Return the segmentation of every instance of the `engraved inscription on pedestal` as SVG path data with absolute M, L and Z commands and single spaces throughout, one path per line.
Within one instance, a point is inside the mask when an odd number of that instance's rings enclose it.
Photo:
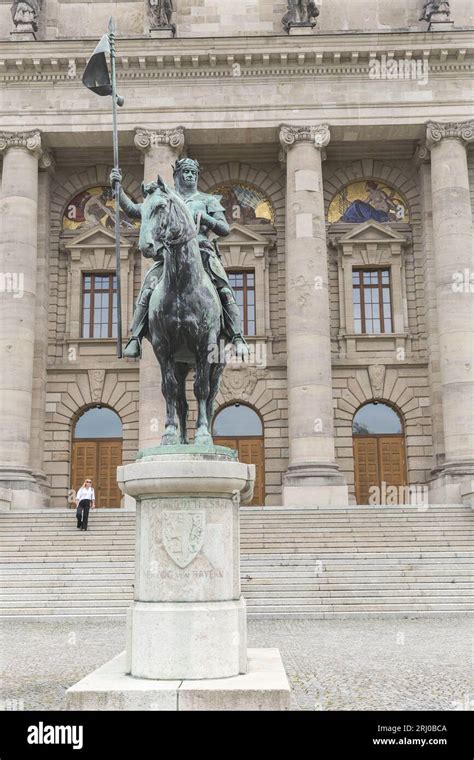
M 205 512 L 188 510 L 174 511 L 164 510 L 162 522 L 162 539 L 164 548 L 171 559 L 181 568 L 186 568 L 197 555 L 203 547 L 205 531 Z

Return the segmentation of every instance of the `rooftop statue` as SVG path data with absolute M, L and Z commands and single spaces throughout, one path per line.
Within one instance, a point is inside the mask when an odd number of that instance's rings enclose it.
M 172 29 L 175 33 L 175 27 L 172 23 L 172 17 L 174 9 L 173 4 L 173 0 L 148 0 L 148 12 L 152 27 L 152 29 Z
M 424 3 L 422 13 L 420 20 L 424 20 L 430 22 L 433 15 L 438 14 L 444 16 L 446 21 L 449 20 L 450 14 L 450 4 L 448 0 L 428 0 Z
M 16 0 L 13 4 L 11 10 L 14 25 L 17 29 L 28 27 L 34 31 L 38 31 L 38 24 L 39 14 L 41 10 L 41 0 L 32 0 L 24 1 Z
M 288 0 L 287 5 L 287 11 L 282 19 L 282 24 L 285 31 L 289 32 L 291 26 L 314 26 L 319 15 L 319 11 L 314 0 Z

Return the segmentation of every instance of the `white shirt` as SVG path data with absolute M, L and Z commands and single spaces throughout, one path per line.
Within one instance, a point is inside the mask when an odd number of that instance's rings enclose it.
M 87 499 L 91 501 L 95 501 L 95 492 L 91 485 L 90 487 L 81 487 L 77 493 L 76 498 L 79 503 L 83 499 Z

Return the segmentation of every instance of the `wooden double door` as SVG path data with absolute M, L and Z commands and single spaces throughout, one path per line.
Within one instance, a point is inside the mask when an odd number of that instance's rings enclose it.
M 386 487 L 393 486 L 407 486 L 407 476 L 405 442 L 403 435 L 357 435 L 353 436 L 356 499 L 358 504 L 369 504 L 371 486 L 382 488 L 382 483 L 386 483 Z
M 72 469 L 71 476 L 72 488 L 78 490 L 86 478 L 92 479 L 96 497 L 96 507 L 101 508 L 119 508 L 122 494 L 117 484 L 116 473 L 117 469 L 122 463 L 122 439 L 79 439 L 73 441 L 72 456 Z
M 214 437 L 214 444 L 224 446 L 237 450 L 239 461 L 249 464 L 254 464 L 256 467 L 256 479 L 253 499 L 250 505 L 256 505 L 260 506 L 265 504 L 265 471 L 264 442 L 263 437 L 259 436 L 251 437 L 246 437 L 229 438 L 221 437 Z

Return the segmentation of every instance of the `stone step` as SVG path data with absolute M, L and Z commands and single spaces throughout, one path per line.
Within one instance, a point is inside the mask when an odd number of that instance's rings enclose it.
M 87 588 L 79 588 L 75 589 L 67 587 L 63 594 L 59 590 L 55 592 L 50 589 L 34 590 L 21 590 L 15 589 L 7 594 L 4 589 L 0 595 L 0 607 L 5 602 L 11 601 L 12 599 L 18 603 L 43 600 L 47 602 L 59 600 L 78 600 L 104 599 L 108 600 L 113 599 L 127 599 L 131 601 L 133 594 L 133 589 L 129 586 L 126 587 L 114 586 L 89 589 Z
M 99 608 L 85 605 L 81 609 L 74 612 L 69 613 L 62 608 L 50 607 L 35 607 L 26 609 L 21 607 L 5 609 L 1 610 L 1 617 L 17 617 L 24 619 L 30 617 L 44 617 L 55 616 L 68 618 L 81 617 L 116 617 L 125 618 L 126 612 L 126 608 L 119 606 L 103 606 Z
M 463 602 L 441 601 L 435 603 L 421 602 L 417 599 L 408 599 L 395 603 L 381 600 L 379 604 L 366 602 L 362 603 L 334 604 L 316 604 L 311 600 L 306 604 L 299 600 L 297 604 L 292 604 L 285 600 L 281 605 L 271 602 L 265 605 L 257 604 L 251 607 L 253 612 L 265 611 L 270 612 L 284 612 L 289 614 L 300 611 L 341 612 L 347 613 L 356 611 L 365 613 L 369 612 L 376 613 L 382 611 L 402 612 L 433 611 L 440 611 L 449 612 L 459 610 L 466 612 L 474 610 L 473 603 L 465 604 Z
M 413 508 L 368 508 L 329 510 L 241 509 L 242 587 L 251 617 L 311 616 L 316 618 L 378 615 L 401 616 L 464 612 L 472 609 L 474 584 L 472 568 L 473 553 L 472 511 L 465 508 L 435 508 L 422 511 Z M 58 512 L 0 514 L 0 614 L 9 617 L 42 618 L 46 617 L 67 618 L 79 615 L 122 618 L 133 597 L 134 572 L 135 514 L 93 512 L 90 517 L 90 528 L 87 535 L 76 530 L 74 510 Z

